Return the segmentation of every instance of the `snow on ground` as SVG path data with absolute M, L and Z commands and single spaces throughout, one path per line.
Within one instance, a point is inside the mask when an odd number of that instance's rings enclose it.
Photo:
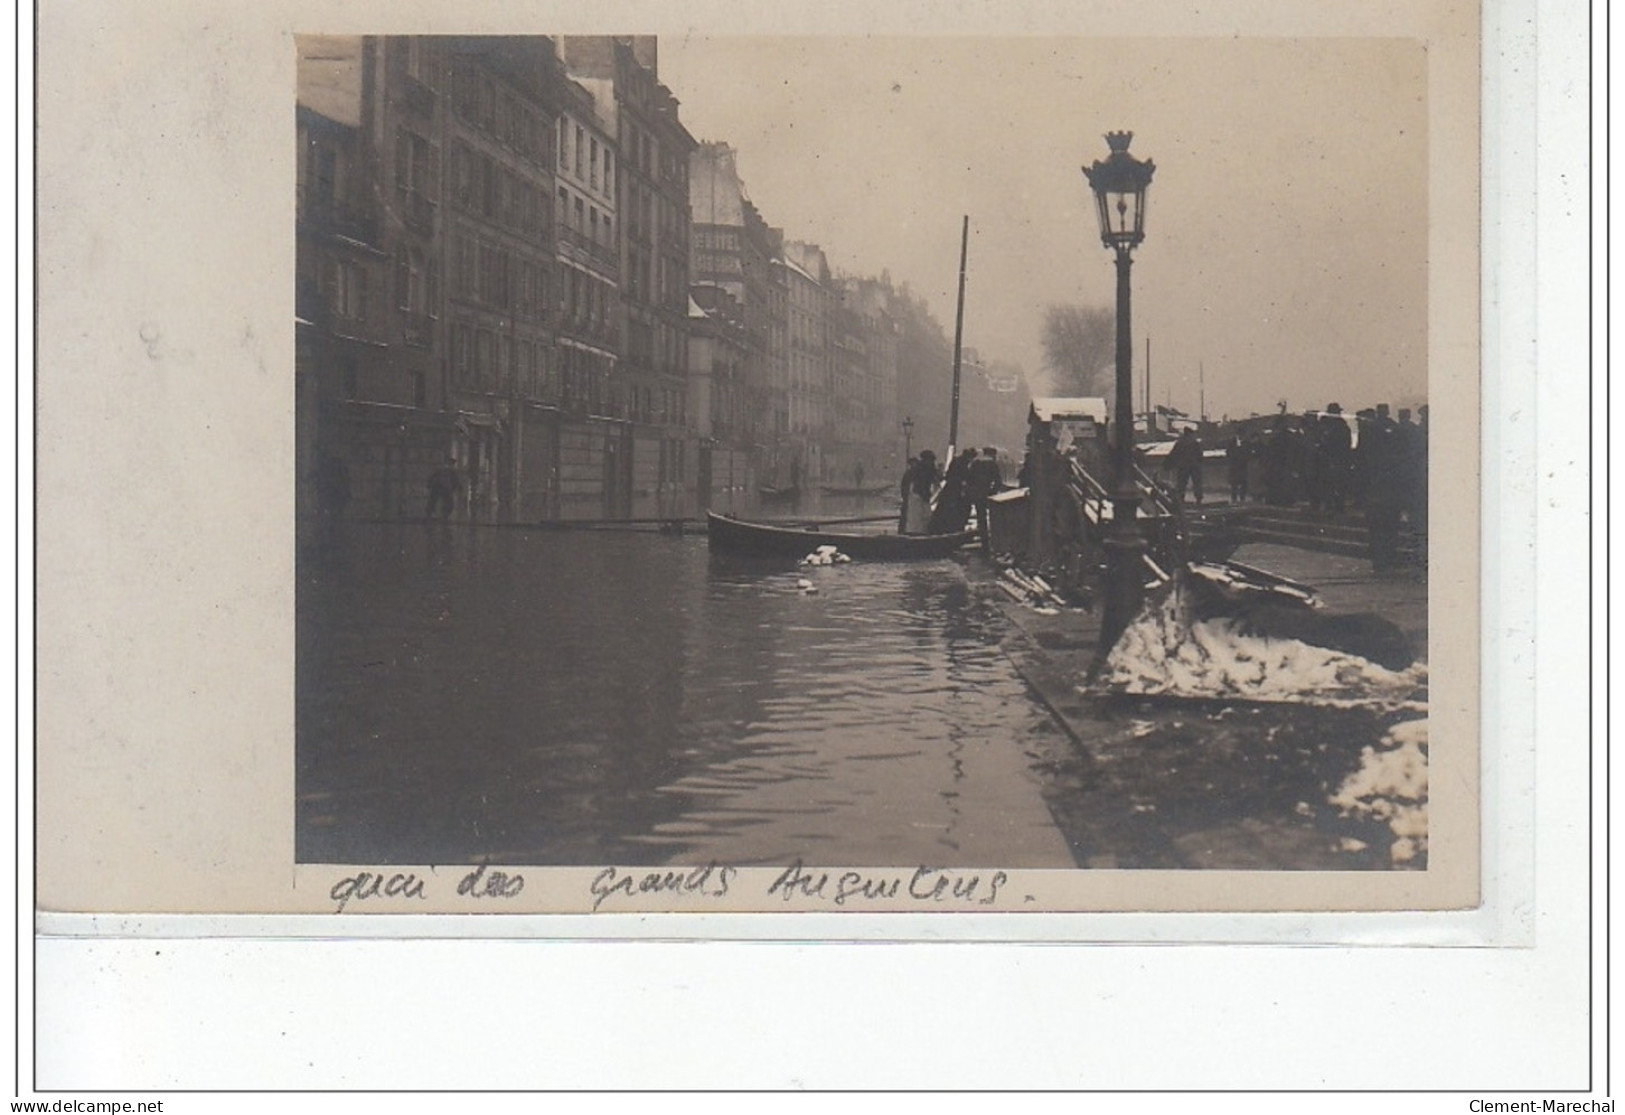
M 1389 854 L 1397 865 L 1411 862 L 1428 850 L 1428 785 L 1427 752 L 1428 720 L 1424 718 L 1393 725 L 1376 748 L 1368 746 L 1363 749 L 1360 768 L 1350 775 L 1330 801 L 1347 816 L 1386 821 L 1393 836 Z
M 1428 683 L 1425 663 L 1401 671 L 1391 671 L 1365 659 L 1291 639 L 1270 638 L 1245 633 L 1236 621 L 1224 618 L 1194 619 L 1183 588 L 1177 585 L 1160 600 L 1150 605 L 1123 634 L 1108 658 L 1101 681 L 1114 691 L 1142 695 L 1275 701 L 1336 706 L 1406 707 Z

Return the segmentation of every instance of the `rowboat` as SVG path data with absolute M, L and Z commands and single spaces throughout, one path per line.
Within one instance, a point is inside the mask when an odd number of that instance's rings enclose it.
M 748 556 L 799 559 L 826 544 L 857 560 L 888 561 L 925 560 L 945 557 L 975 539 L 975 532 L 969 531 L 932 535 L 906 535 L 891 533 L 866 533 L 834 531 L 814 525 L 803 526 L 779 525 L 748 521 L 708 511 L 708 544 L 711 552 Z

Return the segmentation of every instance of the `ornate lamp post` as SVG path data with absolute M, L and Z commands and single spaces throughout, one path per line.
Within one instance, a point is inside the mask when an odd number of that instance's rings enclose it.
M 1138 528 L 1139 491 L 1134 474 L 1134 438 L 1132 385 L 1132 344 L 1130 324 L 1130 273 L 1132 249 L 1143 240 L 1146 194 L 1155 166 L 1150 160 L 1140 161 L 1128 153 L 1132 132 L 1108 132 L 1109 157 L 1082 169 L 1096 198 L 1102 245 L 1114 251 L 1117 268 L 1115 402 L 1113 423 L 1114 483 L 1112 524 L 1106 542 L 1107 580 L 1100 647 L 1102 660 L 1140 609 L 1143 597 L 1145 543 Z
M 906 417 L 902 420 L 901 425 L 905 438 L 905 455 L 904 453 L 905 464 L 911 457 L 911 442 L 912 430 L 914 426 L 914 421 L 911 415 Z

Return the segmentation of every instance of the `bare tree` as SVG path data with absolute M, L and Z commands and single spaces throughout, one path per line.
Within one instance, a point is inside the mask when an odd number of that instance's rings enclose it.
M 1050 389 L 1057 394 L 1073 396 L 1104 395 L 1111 382 L 1115 356 L 1115 316 L 1111 310 L 1077 305 L 1053 304 L 1046 307 L 1043 325 L 1043 344 L 1046 370 L 1050 378 Z

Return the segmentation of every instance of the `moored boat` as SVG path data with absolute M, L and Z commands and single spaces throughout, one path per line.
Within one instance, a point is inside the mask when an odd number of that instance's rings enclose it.
M 887 561 L 924 560 L 945 557 L 975 539 L 975 533 L 970 531 L 933 535 L 907 535 L 892 533 L 868 533 L 836 531 L 814 525 L 802 526 L 753 522 L 708 511 L 708 545 L 713 552 L 750 556 L 799 559 L 823 545 L 829 545 L 857 560 Z

